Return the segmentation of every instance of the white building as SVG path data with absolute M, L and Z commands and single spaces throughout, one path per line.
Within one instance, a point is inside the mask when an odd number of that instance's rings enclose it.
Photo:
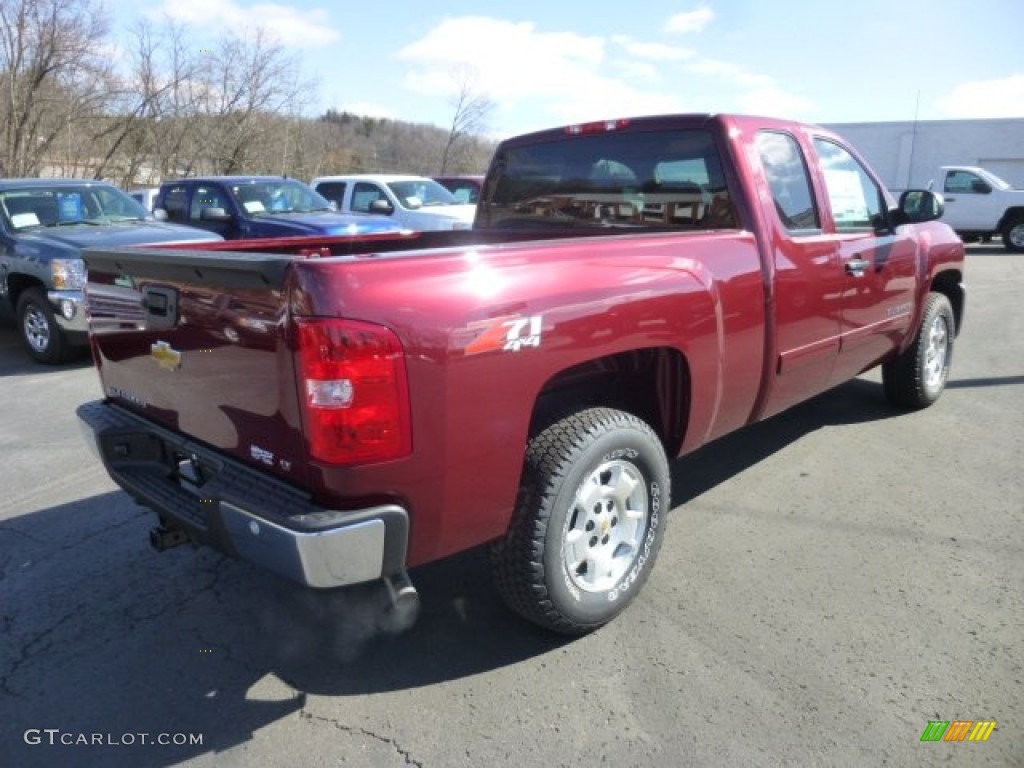
M 859 151 L 891 190 L 926 187 L 941 165 L 967 165 L 984 167 L 1017 187 L 1024 188 L 1024 118 L 919 121 L 821 124 L 846 139 Z

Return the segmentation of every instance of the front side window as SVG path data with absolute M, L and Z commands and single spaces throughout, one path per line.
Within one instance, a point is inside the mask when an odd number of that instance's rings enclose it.
M 190 219 L 199 221 L 202 217 L 203 211 L 210 208 L 215 208 L 226 209 L 226 204 L 219 190 L 210 186 L 201 185 L 195 187 L 190 210 Z
M 945 182 L 943 192 L 947 193 L 966 194 L 983 194 L 992 190 L 989 186 L 980 176 L 972 172 L 961 170 L 948 172 Z
M 792 231 L 820 229 L 820 220 L 813 194 L 807 165 L 796 139 L 788 134 L 770 131 L 762 131 L 757 135 L 756 144 L 780 221 L 786 229 Z
M 837 230 L 846 231 L 878 228 L 884 224 L 884 198 L 881 190 L 857 160 L 843 147 L 829 140 L 815 138 L 814 143 L 824 175 L 826 190 Z
M 356 182 L 353 188 L 351 206 L 351 210 L 355 212 L 368 213 L 372 204 L 378 200 L 388 200 L 383 192 L 376 184 L 367 182 Z

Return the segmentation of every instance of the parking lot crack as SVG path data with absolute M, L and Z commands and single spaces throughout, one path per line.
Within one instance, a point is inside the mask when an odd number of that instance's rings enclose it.
M 304 709 L 300 711 L 300 716 L 308 720 L 326 724 L 348 734 L 367 737 L 389 746 L 403 759 L 405 764 L 423 768 L 423 763 L 414 759 L 410 752 L 401 747 L 396 740 L 361 727 L 347 725 L 335 719 L 315 715 Z
M 22 644 L 17 655 L 6 674 L 0 676 L 0 691 L 13 697 L 22 698 L 21 694 L 12 687 L 12 681 L 20 669 L 32 659 L 49 650 L 53 644 L 51 637 L 65 624 L 71 621 L 77 615 L 73 612 L 65 615 L 49 627 L 42 631 L 35 634 Z M 14 623 L 5 616 L 4 621 L 5 634 L 9 634 L 10 626 Z

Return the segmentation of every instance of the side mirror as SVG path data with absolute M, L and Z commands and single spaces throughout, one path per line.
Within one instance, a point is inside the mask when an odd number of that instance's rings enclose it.
M 382 198 L 380 198 L 369 204 L 369 213 L 390 215 L 394 211 L 393 207 L 389 201 Z
M 972 193 L 985 194 L 989 194 L 992 192 L 992 188 L 984 181 L 979 179 L 974 179 L 971 183 L 970 190 Z
M 168 221 L 169 217 L 168 213 L 165 209 L 161 208 L 153 208 L 152 214 L 155 220 L 160 221 Z
M 938 219 L 944 214 L 944 200 L 940 194 L 926 190 L 912 189 L 904 191 L 900 196 L 898 209 L 894 213 L 895 225 L 910 223 L 921 223 Z
M 208 207 L 202 209 L 200 215 L 200 219 L 204 221 L 213 221 L 222 222 L 231 220 L 231 216 L 223 207 Z

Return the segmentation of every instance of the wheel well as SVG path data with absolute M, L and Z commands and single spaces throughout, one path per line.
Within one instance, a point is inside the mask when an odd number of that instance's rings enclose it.
M 1024 207 L 1010 207 L 1005 211 L 997 226 L 997 231 L 1001 232 L 1002 228 L 1010 222 L 1015 220 L 1024 219 Z
M 534 435 L 566 415 L 589 407 L 608 407 L 632 413 L 652 427 L 663 443 L 667 455 L 671 457 L 677 454 L 685 435 L 690 406 L 690 374 L 686 359 L 678 350 L 670 348 L 648 348 L 621 353 L 591 360 L 562 371 L 547 382 L 537 399 L 531 421 L 530 434 Z
M 18 301 L 21 294 L 27 289 L 34 287 L 43 288 L 45 287 L 41 281 L 33 277 L 21 274 L 11 274 L 7 276 L 7 292 L 8 302 L 12 311 L 16 311 Z
M 962 276 L 959 271 L 948 271 L 937 274 L 932 283 L 931 291 L 941 293 L 948 298 L 953 309 L 957 334 L 962 326 L 962 321 L 964 306 L 964 297 L 961 285 Z

